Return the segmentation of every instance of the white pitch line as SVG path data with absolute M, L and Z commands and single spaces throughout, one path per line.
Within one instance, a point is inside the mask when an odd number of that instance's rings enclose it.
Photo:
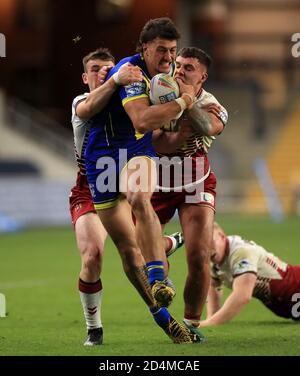
M 50 284 L 50 281 L 44 280 L 24 280 L 22 281 L 14 281 L 0 282 L 0 291 L 6 289 L 27 288 L 38 287 L 48 285 Z

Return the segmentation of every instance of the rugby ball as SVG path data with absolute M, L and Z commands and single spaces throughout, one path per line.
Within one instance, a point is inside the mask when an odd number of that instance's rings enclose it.
M 179 97 L 179 87 L 175 79 L 169 75 L 164 73 L 161 73 L 156 75 L 151 79 L 150 84 L 150 100 L 152 104 L 163 104 L 174 100 Z
M 150 84 L 149 96 L 151 104 L 163 104 L 174 100 L 178 98 L 180 93 L 179 91 L 179 87 L 176 81 L 173 77 L 168 74 L 162 73 L 156 75 L 151 79 Z M 177 120 L 182 114 L 181 111 L 176 117 Z

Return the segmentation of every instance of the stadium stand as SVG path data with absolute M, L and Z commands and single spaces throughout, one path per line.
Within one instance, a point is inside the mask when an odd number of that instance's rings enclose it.
M 22 226 L 61 225 L 70 223 L 68 209 L 68 197 L 70 188 L 74 182 L 76 171 L 72 143 L 72 132 L 68 133 L 63 137 L 61 133 L 57 136 L 52 128 L 43 127 L 43 124 L 32 120 L 32 108 L 29 117 L 28 107 L 18 105 L 10 108 L 8 113 L 2 109 L 8 108 L 3 95 L 0 95 L 0 126 L 1 138 L 0 161 L 0 201 L 2 229 L 7 231 L 11 228 L 9 224 L 13 221 Z M 14 111 L 14 117 L 7 116 Z M 70 153 L 67 158 L 66 152 Z

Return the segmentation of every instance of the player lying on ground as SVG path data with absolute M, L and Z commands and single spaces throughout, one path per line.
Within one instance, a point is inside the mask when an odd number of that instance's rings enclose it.
M 300 266 L 289 265 L 259 245 L 251 241 L 246 240 L 237 235 L 227 236 L 222 228 L 216 222 L 214 225 L 214 250 L 211 256 L 212 266 L 212 277 L 208 295 L 207 315 L 207 319 L 200 322 L 200 327 L 223 324 L 227 322 L 239 314 L 243 307 L 245 307 L 252 297 L 259 299 L 265 306 L 278 316 L 296 320 L 300 320 L 300 311 L 298 302 L 300 290 Z M 221 307 L 222 286 L 223 284 L 233 290 Z

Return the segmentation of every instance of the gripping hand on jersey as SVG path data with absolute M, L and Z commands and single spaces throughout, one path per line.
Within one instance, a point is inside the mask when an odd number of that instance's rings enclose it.
M 113 76 L 114 80 L 117 85 L 121 85 L 123 86 L 131 84 L 138 81 L 142 81 L 143 78 L 142 73 L 139 67 L 137 66 L 132 65 L 128 63 L 122 66 Z

